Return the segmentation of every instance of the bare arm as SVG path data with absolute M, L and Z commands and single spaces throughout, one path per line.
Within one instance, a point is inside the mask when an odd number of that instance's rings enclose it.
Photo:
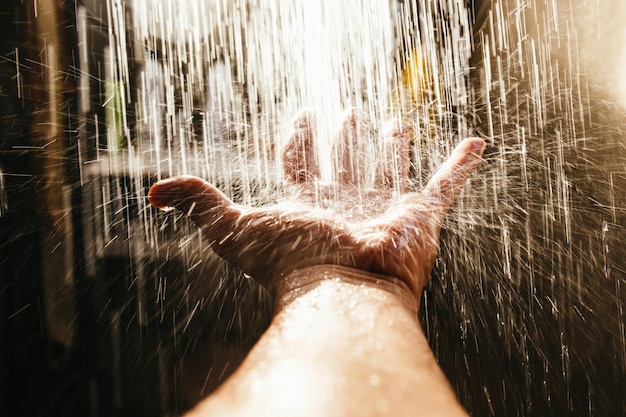
M 277 312 L 269 328 L 234 375 L 212 396 L 199 405 L 190 415 L 195 416 L 231 415 L 252 416 L 376 416 L 380 415 L 401 416 L 461 416 L 465 415 L 436 361 L 420 327 L 414 310 L 407 305 L 408 294 L 396 294 L 397 289 L 369 281 L 367 275 L 356 271 L 335 270 L 321 266 L 310 271 L 319 281 Z
M 358 155 L 359 116 L 352 111 L 345 118 L 334 157 L 338 162 L 337 183 L 326 189 L 317 182 L 317 162 L 313 152 L 314 128 L 309 115 L 296 119 L 294 131 L 285 152 L 285 176 L 295 200 L 268 209 L 251 209 L 235 205 L 211 185 L 193 177 L 181 177 L 156 184 L 150 192 L 151 202 L 159 207 L 174 206 L 188 213 L 210 239 L 215 252 L 259 281 L 276 296 L 276 311 L 270 326 L 238 370 L 211 396 L 190 413 L 194 416 L 229 415 L 244 416 L 342 415 L 445 416 L 465 415 L 437 364 L 417 320 L 418 303 L 430 273 L 438 248 L 439 229 L 444 216 L 480 157 L 485 145 L 481 139 L 468 139 L 462 142 L 421 193 L 410 193 L 399 198 L 389 199 L 395 191 L 405 191 L 408 173 L 408 141 L 412 132 L 401 122 L 394 122 L 383 139 L 381 164 L 376 193 L 364 193 L 363 178 L 348 164 Z M 351 193 L 368 200 L 358 215 L 351 209 Z M 338 219 L 337 211 L 348 213 Z

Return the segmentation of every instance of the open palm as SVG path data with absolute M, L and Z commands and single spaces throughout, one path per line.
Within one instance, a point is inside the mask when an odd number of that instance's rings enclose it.
M 380 156 L 373 188 L 367 190 L 363 168 L 363 137 L 366 127 L 362 117 L 353 109 L 346 113 L 332 153 L 335 167 L 332 184 L 322 184 L 315 146 L 315 123 L 313 115 L 305 112 L 295 119 L 292 132 L 283 153 L 283 164 L 288 198 L 274 207 L 253 208 L 235 204 L 214 186 L 197 177 L 181 176 L 158 182 L 149 191 L 149 201 L 158 208 L 174 207 L 183 211 L 200 227 L 216 253 L 234 266 L 255 278 L 270 291 L 274 291 L 284 278 L 294 271 L 317 265 L 339 265 L 398 279 L 406 285 L 418 299 L 427 281 L 437 253 L 440 228 L 445 215 L 461 190 L 466 180 L 480 159 L 485 146 L 483 139 L 466 139 L 457 146 L 449 158 L 420 193 L 406 193 L 409 173 L 409 144 L 413 133 L 409 125 L 397 119 L 389 123 L 381 139 Z

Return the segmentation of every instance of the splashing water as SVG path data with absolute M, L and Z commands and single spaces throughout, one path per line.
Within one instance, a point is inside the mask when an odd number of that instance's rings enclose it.
M 157 377 L 146 390 L 158 392 L 153 415 L 166 415 L 185 409 L 211 390 L 233 370 L 267 324 L 272 302 L 253 281 L 231 269 L 205 248 L 207 243 L 179 212 L 161 213 L 148 206 L 145 190 L 157 179 L 192 173 L 212 182 L 239 203 L 263 206 L 281 197 L 280 151 L 292 116 L 305 107 L 318 115 L 319 153 L 328 156 L 341 111 L 355 106 L 372 122 L 365 168 L 372 171 L 378 150 L 376 139 L 381 122 L 397 116 L 412 122 L 417 132 L 412 148 L 412 188 L 419 189 L 461 138 L 478 134 L 489 143 L 484 163 L 471 178 L 444 226 L 441 251 L 420 315 L 432 347 L 464 406 L 474 415 L 618 415 L 626 412 L 626 317 L 623 306 L 626 295 L 626 209 L 626 95 L 624 11 L 618 0 L 500 0 L 492 1 L 430 0 L 416 1 L 347 0 L 297 1 L 108 0 L 101 2 L 78 2 L 76 9 L 76 114 L 78 137 L 75 149 L 78 198 L 63 189 L 65 208 L 78 199 L 84 247 L 84 275 L 94 290 L 78 294 L 95 300 L 86 310 L 104 330 L 112 359 L 104 365 L 110 379 L 93 378 L 104 402 L 121 410 L 141 395 L 124 384 L 129 377 L 145 383 L 142 366 Z M 0 164 L 0 218 L 11 212 L 10 171 Z M 24 95 L 23 73 L 33 61 L 24 60 L 15 48 L 17 95 Z M 57 44 L 49 39 L 39 59 L 52 69 Z M 321 158 L 326 180 L 332 171 L 331 158 Z M 52 139 L 38 148 L 50 150 L 59 144 Z M 67 244 L 66 261 L 71 264 L 73 245 Z M 33 2 L 34 14 L 43 13 L 41 2 Z M 51 105 L 50 114 L 63 112 Z M 52 76 L 46 82 L 58 88 Z
M 109 2 L 111 34 L 107 49 L 111 62 L 108 69 L 111 84 L 117 87 L 110 96 L 110 104 L 118 100 L 122 116 L 133 110 L 138 132 L 131 134 L 127 119 L 116 120 L 107 134 L 110 149 L 126 148 L 139 160 L 141 168 L 153 170 L 159 175 L 195 174 L 226 185 L 241 181 L 242 197 L 246 203 L 254 203 L 251 182 L 279 183 L 276 154 L 282 146 L 287 122 L 301 109 L 312 109 L 317 114 L 320 154 L 327 154 L 338 127 L 339 114 L 348 107 L 358 107 L 374 124 L 392 117 L 408 115 L 428 132 L 423 142 L 435 149 L 440 147 L 435 142 L 447 136 L 447 142 L 452 142 L 459 130 L 467 131 L 458 114 L 467 104 L 466 77 L 470 52 L 469 16 L 454 12 L 462 5 L 452 2 L 445 8 L 429 3 L 427 9 L 396 11 L 394 2 L 355 1 L 346 2 L 297 2 L 293 3 L 271 2 L 262 5 L 238 2 L 132 2 L 132 32 L 124 31 L 130 24 L 125 18 L 123 2 Z M 416 67 L 421 61 L 426 73 L 419 85 L 413 81 L 403 86 L 399 67 L 408 63 Z M 142 45 L 131 62 L 125 54 L 128 35 Z M 416 37 L 417 25 L 407 17 L 412 16 L 439 36 Z M 433 115 L 454 120 L 454 127 L 443 123 L 430 123 Z M 134 80 L 129 80 L 129 61 L 138 66 Z M 324 157 L 322 173 L 328 177 L 332 168 Z M 375 158 L 376 147 L 369 146 L 369 161 Z M 428 101 L 428 106 L 414 106 L 415 102 Z M 439 15 L 452 16 L 444 24 Z M 442 158 L 435 158 L 431 165 L 437 166 Z

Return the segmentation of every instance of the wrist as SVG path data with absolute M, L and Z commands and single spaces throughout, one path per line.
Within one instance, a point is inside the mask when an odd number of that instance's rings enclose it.
M 349 267 L 327 264 L 322 264 L 303 268 L 295 270 L 281 278 L 274 288 L 275 302 L 275 310 L 279 311 L 297 299 L 324 283 L 333 282 L 345 284 L 353 287 L 357 290 L 367 290 L 372 289 L 381 290 L 392 295 L 396 299 L 406 308 L 413 313 L 417 313 L 419 306 L 419 300 L 405 283 L 399 279 L 391 276 L 377 274 Z

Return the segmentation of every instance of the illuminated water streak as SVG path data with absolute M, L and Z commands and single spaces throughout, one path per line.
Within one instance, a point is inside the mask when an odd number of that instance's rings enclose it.
M 529 414 L 543 406 L 546 410 L 614 410 L 600 379 L 603 371 L 618 379 L 626 369 L 626 341 L 624 333 L 623 229 L 624 125 L 617 89 L 604 95 L 608 83 L 593 77 L 599 68 L 610 79 L 619 80 L 619 63 L 606 68 L 601 62 L 620 62 L 618 35 L 607 23 L 619 18 L 619 3 L 536 1 L 493 1 L 483 27 L 472 31 L 472 17 L 462 1 L 423 1 L 411 15 L 419 22 L 419 31 L 385 2 L 277 2 L 273 3 L 201 2 L 109 2 L 110 17 L 111 82 L 120 86 L 110 90 L 109 104 L 122 94 L 120 113 L 136 118 L 136 130 L 123 118 L 120 137 L 125 139 L 111 157 L 110 169 L 131 173 L 136 183 L 126 191 L 128 201 L 117 201 L 104 191 L 103 205 L 109 217 L 136 199 L 141 207 L 141 229 L 129 224 L 137 219 L 107 223 L 108 243 L 126 237 L 140 238 L 138 229 L 156 251 L 167 247 L 157 229 L 166 229 L 166 223 L 158 224 L 145 204 L 143 179 L 191 172 L 207 178 L 243 203 L 262 204 L 275 199 L 280 169 L 276 155 L 285 136 L 284 123 L 301 107 L 313 107 L 320 115 L 322 138 L 331 141 L 339 112 L 347 106 L 358 106 L 376 123 L 399 114 L 419 127 L 414 149 L 415 187 L 435 169 L 459 137 L 479 132 L 490 141 L 485 164 L 471 181 L 447 223 L 432 293 L 427 294 L 424 319 L 438 356 L 466 366 L 447 366 L 465 403 L 475 401 L 474 383 L 493 409 L 504 410 L 514 402 Z M 481 357 L 497 355 L 512 364 L 497 384 L 480 373 Z M 177 243 L 190 269 L 196 269 L 201 241 L 192 233 Z M 407 82 L 397 68 L 411 58 L 426 76 L 421 82 Z M 612 366 L 599 364 L 606 352 L 594 343 L 595 338 L 610 337 Z M 581 329 L 579 322 L 604 324 L 608 322 L 605 334 L 594 328 Z M 199 311 L 190 295 L 190 319 Z M 413 42 L 399 49 L 397 39 Z

